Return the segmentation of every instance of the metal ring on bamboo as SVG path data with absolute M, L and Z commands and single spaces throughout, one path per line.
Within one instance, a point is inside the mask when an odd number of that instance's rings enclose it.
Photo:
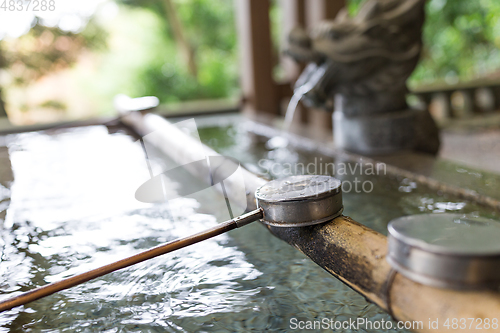
M 273 226 L 282 227 L 302 227 L 326 222 L 340 216 L 343 210 L 341 183 L 338 179 L 329 176 L 311 175 L 301 175 L 299 176 L 292 176 L 281 179 L 274 180 L 264 185 L 257 190 L 255 195 L 258 207 L 262 208 L 264 213 L 263 223 Z
M 500 287 L 500 249 L 500 223 L 494 220 L 458 214 L 422 214 L 402 217 L 390 222 L 388 226 L 389 231 L 387 260 L 393 268 L 406 277 L 419 283 L 441 288 L 464 289 L 473 289 L 496 288 Z

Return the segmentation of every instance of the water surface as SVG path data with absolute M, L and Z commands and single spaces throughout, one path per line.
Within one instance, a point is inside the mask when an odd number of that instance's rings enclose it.
M 1 147 L 0 191 L 1 227 L 0 298 L 5 298 L 136 253 L 161 243 L 211 227 L 228 218 L 224 197 L 210 189 L 162 204 L 145 204 L 135 200 L 134 191 L 150 177 L 142 148 L 130 135 L 120 132 L 110 134 L 103 125 L 85 128 L 5 136 L 5 147 Z M 389 320 L 388 315 L 334 278 L 292 247 L 274 237 L 256 222 L 246 227 L 173 253 L 148 261 L 9 311 L 0 315 L 0 331 L 27 332 L 92 332 L 96 331 L 187 332 L 287 331 L 291 317 L 306 320 L 364 318 Z M 489 217 L 495 215 L 463 200 L 434 193 L 407 180 L 364 175 L 375 184 L 372 193 L 346 193 L 344 197 L 345 214 L 383 233 L 391 218 L 414 213 L 448 211 L 469 213 Z M 263 173 L 271 163 L 277 165 L 269 174 L 270 178 L 279 176 L 285 162 L 298 163 L 314 160 L 318 155 L 289 148 L 265 149 L 265 139 L 246 134 L 244 124 L 206 128 L 200 131 L 201 139 L 223 154 L 238 158 L 250 170 Z M 173 162 L 158 152 L 151 152 L 150 159 L 154 175 L 175 166 Z M 194 177 L 187 175 L 170 180 L 170 190 L 199 185 Z M 354 180 L 355 175 L 345 175 L 343 180 Z

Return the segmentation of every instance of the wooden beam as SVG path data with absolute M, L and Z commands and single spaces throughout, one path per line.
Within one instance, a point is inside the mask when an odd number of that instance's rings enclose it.
M 277 97 L 277 89 L 272 76 L 273 68 L 273 56 L 270 29 L 270 20 L 269 16 L 270 0 L 236 0 L 237 22 L 241 59 L 241 83 L 244 103 L 244 110 L 250 113 L 258 113 L 279 114 L 279 101 Z

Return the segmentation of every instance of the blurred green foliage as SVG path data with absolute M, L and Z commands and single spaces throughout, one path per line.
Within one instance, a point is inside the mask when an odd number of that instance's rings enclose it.
M 164 2 L 148 0 L 121 0 L 124 5 L 131 7 L 140 7 L 149 11 L 159 18 L 159 25 L 156 30 L 150 33 L 157 33 L 164 46 L 157 49 L 153 48 L 149 51 L 154 53 L 149 62 L 138 70 L 136 80 L 142 82 L 131 95 L 156 95 L 163 103 L 198 99 L 221 98 L 233 95 L 238 91 L 237 44 L 234 16 L 234 5 L 233 0 L 183 0 L 173 1 L 186 39 L 194 51 L 198 72 L 196 77 L 190 75 L 174 40 L 173 32 L 167 18 Z
M 496 0 L 429 0 L 426 4 L 426 20 L 423 33 L 424 48 L 420 62 L 410 79 L 410 85 L 419 85 L 431 82 L 444 82 L 452 84 L 461 81 L 465 81 L 488 76 L 498 76 L 494 73 L 500 69 L 500 1 Z M 350 0 L 348 6 L 349 12 L 354 15 L 365 0 Z
M 237 43 L 233 0 L 172 0 L 187 42 L 194 51 L 197 70 L 196 76 L 189 74 L 184 57 L 176 43 L 163 0 L 115 0 L 118 5 L 118 14 L 109 20 L 99 20 L 98 15 L 91 19 L 83 30 L 77 34 L 63 31 L 56 27 L 47 27 L 37 24 L 26 34 L 14 40 L 0 41 L 0 66 L 7 67 L 12 78 L 11 87 L 22 87 L 36 82 L 39 78 L 66 68 L 71 68 L 73 82 L 79 86 L 85 98 L 93 102 L 94 113 L 104 114 L 113 112 L 112 101 L 115 94 L 124 93 L 134 97 L 154 94 L 164 103 L 193 100 L 232 97 L 239 92 L 238 75 Z M 79 57 L 84 51 L 83 64 L 78 64 Z
M 233 95 L 238 91 L 237 40 L 234 18 L 234 0 L 173 0 L 189 42 L 194 49 L 200 74 L 195 78 L 189 75 L 179 53 L 170 51 L 163 55 L 159 54 L 141 70 L 137 78 L 143 85 L 132 95 L 143 95 L 152 94 L 158 96 L 162 102 L 180 101 L 192 99 L 217 98 Z M 500 0 L 429 0 L 426 5 L 426 20 L 423 33 L 424 47 L 420 62 L 410 79 L 410 85 L 419 85 L 431 82 L 441 82 L 454 83 L 491 75 L 500 69 Z M 162 1 L 152 0 L 119 0 L 127 6 L 146 8 L 162 19 L 161 31 L 165 42 L 171 48 L 175 48 L 173 35 L 166 16 Z M 270 16 L 271 16 L 273 40 L 276 47 L 276 63 L 278 63 L 279 45 L 282 35 L 281 26 L 282 16 L 278 1 L 272 0 Z M 355 14 L 364 0 L 348 0 L 350 14 Z M 283 76 L 280 66 L 276 66 L 274 75 L 278 79 Z

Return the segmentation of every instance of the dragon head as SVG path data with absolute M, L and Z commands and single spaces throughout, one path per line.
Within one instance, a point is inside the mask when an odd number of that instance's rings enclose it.
M 392 103 L 394 108 L 404 107 L 404 95 L 406 91 L 406 81 L 418 62 L 422 46 L 421 33 L 424 17 L 424 8 L 425 0 L 368 0 L 355 17 L 350 18 L 345 10 L 341 11 L 335 20 L 322 22 L 312 31 L 310 37 L 302 28 L 296 28 L 289 34 L 289 46 L 285 52 L 298 62 L 308 64 L 296 83 L 294 91 L 303 95 L 303 101 L 307 106 L 318 107 L 325 107 L 334 94 L 338 94 L 346 99 L 365 97 L 371 98 L 376 95 L 403 95 L 398 102 Z

